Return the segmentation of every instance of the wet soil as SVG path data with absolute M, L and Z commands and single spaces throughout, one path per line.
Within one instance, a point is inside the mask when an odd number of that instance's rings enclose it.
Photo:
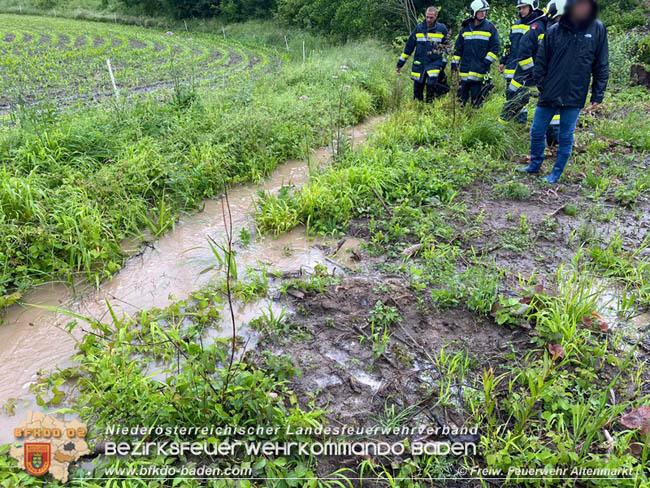
M 417 404 L 428 399 L 435 401 L 428 390 L 436 369 L 433 359 L 446 344 L 450 351 L 469 351 L 478 361 L 476 368 L 491 367 L 503 360 L 503 354 L 516 344 L 528 342 L 527 333 L 498 326 L 491 321 L 463 309 L 436 311 L 421 305 L 421 301 L 402 278 L 376 274 L 372 276 L 348 276 L 340 283 L 329 288 L 326 293 L 309 295 L 303 298 L 289 297 L 290 306 L 297 311 L 292 320 L 295 326 L 311 333 L 308 340 L 290 342 L 290 347 L 282 343 L 286 338 L 270 336 L 264 344 L 277 354 L 290 354 L 303 371 L 303 376 L 294 381 L 294 387 L 300 398 L 307 399 L 311 393 L 315 393 L 316 406 L 323 407 L 328 405 L 328 419 L 348 425 L 371 426 L 373 417 L 380 414 L 386 401 L 391 397 L 405 405 Z M 390 345 L 385 355 L 377 358 L 367 342 L 359 340 L 370 333 L 370 313 L 378 301 L 398 309 L 402 318 L 401 322 L 392 328 Z
M 515 286 L 519 275 L 527 277 L 537 275 L 541 283 L 548 284 L 555 275 L 559 266 L 570 261 L 582 244 L 599 244 L 606 247 L 617 232 L 622 233 L 624 250 L 636 250 L 647 237 L 650 230 L 650 201 L 641 196 L 634 207 L 626 207 L 613 203 L 605 202 L 602 207 L 604 212 L 614 212 L 613 217 L 606 221 L 597 221 L 587 214 L 595 204 L 584 192 L 584 188 L 578 183 L 566 184 L 554 189 L 541 186 L 534 180 L 522 176 L 521 181 L 533 190 L 531 197 L 524 201 L 499 198 L 494 196 L 494 184 L 476 183 L 460 194 L 457 200 L 466 202 L 470 214 L 475 221 L 482 220 L 479 235 L 474 237 L 461 225 L 457 234 L 463 236 L 463 247 L 476 249 L 493 259 L 498 267 L 507 271 L 508 283 Z M 529 228 L 529 239 L 517 239 L 517 234 L 521 234 L 522 217 Z M 576 206 L 577 215 L 569 215 L 566 211 L 567 206 Z M 588 234 L 590 241 L 584 242 L 584 234 Z
M 214 273 L 201 273 L 216 263 L 208 242 L 208 235 L 220 244 L 225 238 L 222 203 L 225 199 L 206 201 L 202 212 L 183 217 L 177 222 L 173 230 L 155 242 L 148 243 L 126 262 L 121 271 L 97 290 L 86 284 L 77 284 L 76 288 L 61 284 L 45 285 L 26 295 L 22 303 L 7 309 L 0 331 L 0 363 L 3 373 L 0 377 L 0 406 L 17 399 L 32 398 L 28 387 L 39 379 L 41 369 L 46 371 L 58 365 L 63 365 L 74 352 L 75 340 L 83 334 L 83 323 L 69 334 L 64 327 L 73 320 L 63 309 L 95 320 L 108 321 L 108 302 L 118 316 L 131 315 L 148 308 L 162 308 L 179 299 L 183 299 L 207 284 Z M 238 269 L 244 271 L 249 266 L 257 269 L 263 264 L 282 273 L 293 273 L 313 269 L 320 263 L 332 270 L 336 265 L 328 263 L 319 243 L 307 237 L 304 229 L 299 228 L 280 237 L 260 238 L 246 246 L 236 243 Z M 252 218 L 255 196 L 261 189 L 275 193 L 284 185 L 302 186 L 309 178 L 311 167 L 327 164 L 331 159 L 329 148 L 321 148 L 313 153 L 310 160 L 293 160 L 279 166 L 262 185 L 242 185 L 230 190 L 228 197 L 235 236 L 243 227 L 255 236 L 255 225 Z M 360 144 L 374 125 L 384 119 L 377 117 L 349 130 L 353 143 Z M 12 425 L 13 420 L 0 411 L 0 445 L 4 441 L 5 425 Z M 244 309 L 237 321 L 245 324 L 250 310 Z M 124 243 L 126 253 L 138 247 L 132 243 Z M 229 325 L 225 324 L 224 330 L 229 331 Z

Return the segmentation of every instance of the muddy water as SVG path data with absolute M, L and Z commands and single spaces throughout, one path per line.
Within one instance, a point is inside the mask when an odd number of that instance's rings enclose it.
M 97 290 L 72 290 L 66 285 L 50 285 L 39 288 L 25 297 L 23 305 L 11 307 L 6 314 L 4 323 L 0 328 L 0 369 L 0 407 L 11 399 L 21 398 L 19 405 L 31 404 L 28 386 L 35 381 L 39 370 L 48 370 L 57 365 L 63 365 L 74 352 L 74 343 L 84 332 L 78 328 L 70 335 L 62 328 L 72 319 L 61 313 L 31 306 L 61 307 L 87 317 L 107 321 L 109 316 L 105 302 L 109 302 L 118 315 L 129 314 L 151 307 L 165 307 L 175 299 L 182 299 L 205 284 L 214 274 L 200 272 L 216 263 L 207 243 L 207 235 L 222 243 L 225 239 L 221 201 L 206 201 L 203 212 L 181 218 L 174 229 L 138 255 L 128 260 L 121 271 Z M 237 251 L 238 269 L 241 274 L 248 266 L 257 267 L 264 263 L 282 272 L 296 271 L 326 263 L 326 256 L 314 241 L 307 238 L 303 229 L 297 229 L 279 238 L 263 238 Z M 324 165 L 331 160 L 330 150 L 324 148 L 314 152 L 309 161 L 290 161 L 278 167 L 271 177 L 261 185 L 240 186 L 230 191 L 229 200 L 235 237 L 241 228 L 255 229 L 251 214 L 255 195 L 261 189 L 273 192 L 290 183 L 299 187 L 309 180 L 310 166 Z M 362 143 L 368 133 L 382 118 L 375 118 L 350 130 L 352 145 Z M 18 417 L 9 418 L 0 409 L 0 445 Z M 250 307 L 238 310 L 237 322 L 244 323 L 254 317 Z M 224 331 L 229 330 L 231 324 L 224 324 Z
M 610 326 L 613 332 L 622 334 L 620 335 L 625 338 L 625 344 L 624 349 L 628 350 L 630 345 L 635 343 L 647 335 L 650 330 L 650 313 L 636 311 L 634 307 L 628 308 L 623 307 L 620 301 L 620 297 L 624 295 L 624 288 L 619 285 L 598 281 L 599 288 L 598 311 L 601 316 Z

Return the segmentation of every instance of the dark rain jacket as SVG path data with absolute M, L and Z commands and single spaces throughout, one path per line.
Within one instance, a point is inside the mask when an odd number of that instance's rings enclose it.
M 590 83 L 593 77 L 591 102 L 602 102 L 609 78 L 608 41 L 606 28 L 603 23 L 596 19 L 597 11 L 596 1 L 594 5 L 594 16 L 586 25 L 579 27 L 572 25 L 566 15 L 556 24 L 549 28 L 540 45 L 533 70 L 533 75 L 540 92 L 539 106 L 559 108 L 581 108 L 585 105 Z
M 482 81 L 489 70 L 493 62 L 498 59 L 498 54 L 500 51 L 500 40 L 497 30 L 493 24 L 485 19 L 477 26 L 474 25 L 474 19 L 468 19 L 463 22 L 462 28 L 456 41 L 452 61 L 452 69 L 459 69 L 460 75 L 462 81 Z
M 447 62 L 447 58 L 444 50 L 448 42 L 448 29 L 444 24 L 437 22 L 430 29 L 425 22 L 419 24 L 410 36 L 402 53 L 398 61 L 397 66 L 399 68 L 403 67 L 410 55 L 415 51 L 411 72 L 411 78 L 415 81 L 422 83 L 424 80 L 424 73 L 426 72 L 429 81 L 434 81 L 445 67 Z
M 517 65 L 520 41 L 523 37 L 530 29 L 532 24 L 539 15 L 535 10 L 525 18 L 520 18 L 516 23 L 512 25 L 509 36 L 508 45 L 504 51 L 500 63 L 504 65 L 504 76 L 509 82 L 514 76 Z
M 509 85 L 508 90 L 516 91 L 523 86 L 535 86 L 533 75 L 534 61 L 538 51 L 538 47 L 543 40 L 545 35 L 548 19 L 543 11 L 536 11 L 536 16 L 530 20 L 530 25 L 528 30 L 522 37 L 518 45 L 518 51 L 516 56 L 513 61 L 516 67 L 515 74 Z

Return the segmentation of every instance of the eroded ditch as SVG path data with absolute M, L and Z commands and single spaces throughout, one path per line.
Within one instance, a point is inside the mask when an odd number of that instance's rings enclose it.
M 28 387 L 38 379 L 40 370 L 46 371 L 58 365 L 65 366 L 74 352 L 74 343 L 83 333 L 79 327 L 69 334 L 64 325 L 74 320 L 67 315 L 53 309 L 57 308 L 100 321 L 110 321 L 108 302 L 117 315 L 131 315 L 148 308 L 162 308 L 207 284 L 213 273 L 201 273 L 216 262 L 208 243 L 208 235 L 219 243 L 225 239 L 221 200 L 206 201 L 202 212 L 181 218 L 170 232 L 127 261 L 119 273 L 95 290 L 87 285 L 73 290 L 70 286 L 62 284 L 45 285 L 26 295 L 22 304 L 8 308 L 0 334 L 0 365 L 3 371 L 0 381 L 0 406 L 12 401 L 14 415 L 7 415 L 7 411 L 0 411 L 0 444 L 13 441 L 10 434 L 21 413 L 35 405 Z M 305 268 L 313 270 L 319 263 L 332 270 L 338 266 L 327 258 L 324 242 L 308 238 L 304 229 L 297 229 L 279 237 L 269 237 L 252 241 L 249 246 L 237 248 L 237 269 L 264 265 L 281 273 L 299 272 Z M 235 236 L 243 227 L 255 232 L 252 217 L 254 196 L 260 190 L 275 192 L 285 185 L 301 186 L 309 180 L 310 167 L 328 165 L 332 157 L 330 148 L 320 148 L 307 160 L 293 160 L 279 166 L 262 185 L 243 185 L 230 190 L 228 197 Z M 352 145 L 363 143 L 373 127 L 382 121 L 384 117 L 375 117 L 349 130 L 348 135 Z M 238 306 L 235 319 L 239 326 L 248 323 L 265 304 Z M 223 334 L 229 335 L 230 323 L 223 323 Z

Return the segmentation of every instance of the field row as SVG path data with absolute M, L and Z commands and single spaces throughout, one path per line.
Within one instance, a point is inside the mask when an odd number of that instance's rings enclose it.
M 24 101 L 29 102 L 51 99 L 61 100 L 90 97 L 113 92 L 106 59 L 111 61 L 117 87 L 122 90 L 145 89 L 162 84 L 171 84 L 176 80 L 210 81 L 220 77 L 234 74 L 241 70 L 258 69 L 268 63 L 270 55 L 267 49 L 251 49 L 235 41 L 225 40 L 222 36 L 191 32 L 171 32 L 127 26 L 24 16 L 0 15 L 0 67 L 3 73 L 0 79 L 0 107 Z

